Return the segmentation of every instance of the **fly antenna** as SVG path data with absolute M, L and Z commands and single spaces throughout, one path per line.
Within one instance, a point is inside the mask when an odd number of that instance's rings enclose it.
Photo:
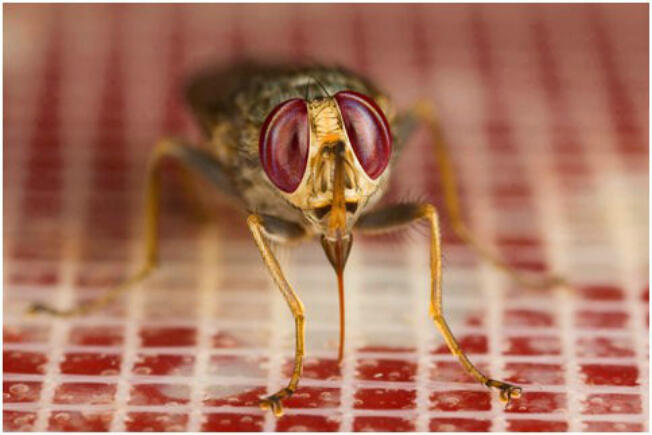
M 332 96 L 327 89 L 323 83 L 315 76 L 311 73 L 310 76 L 315 82 L 323 91 L 329 98 L 332 98 Z

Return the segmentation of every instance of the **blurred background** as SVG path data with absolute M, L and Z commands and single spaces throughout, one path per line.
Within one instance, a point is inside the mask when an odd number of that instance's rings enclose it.
M 4 320 L 3 401 L 5 430 L 220 431 L 228 430 L 639 431 L 648 430 L 648 9 L 646 5 L 247 5 L 4 5 L 4 148 Z M 280 252 L 289 278 L 306 305 L 308 352 L 301 389 L 287 403 L 287 415 L 278 420 L 256 408 L 257 397 L 283 386 L 291 369 L 293 322 L 281 296 L 269 281 L 241 214 L 198 179 L 197 186 L 211 215 L 209 222 L 197 221 L 182 194 L 175 166 L 165 172 L 161 267 L 153 277 L 101 312 L 69 320 L 22 315 L 32 300 L 67 307 L 97 296 L 135 271 L 143 258 L 141 215 L 146 158 L 159 137 L 167 134 L 202 140 L 180 96 L 185 77 L 205 65 L 244 60 L 298 60 L 340 64 L 369 76 L 405 110 L 419 98 L 436 103 L 458 174 L 466 218 L 474 231 L 516 266 L 533 271 L 553 271 L 568 277 L 576 290 L 526 291 L 484 264 L 445 228 L 444 301 L 451 326 L 473 361 L 496 377 L 524 385 L 524 396 L 505 411 L 494 395 L 465 375 L 427 317 L 429 272 L 426 236 L 416 230 L 399 237 L 357 238 L 346 273 L 348 339 L 344 366 L 337 367 L 337 294 L 334 276 L 317 242 Z M 388 201 L 415 197 L 441 205 L 439 179 L 429 138 L 422 130 L 410 141 L 394 174 Z

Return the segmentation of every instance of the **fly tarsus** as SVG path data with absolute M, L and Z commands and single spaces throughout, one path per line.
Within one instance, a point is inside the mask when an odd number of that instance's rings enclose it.
M 496 388 L 500 390 L 499 397 L 500 401 L 504 403 L 506 409 L 510 404 L 512 399 L 517 399 L 521 397 L 522 392 L 522 388 L 518 386 L 507 383 L 499 380 L 490 379 L 484 384 L 488 387 L 492 388 Z
M 283 412 L 282 400 L 289 398 L 293 393 L 295 391 L 287 387 L 267 397 L 261 399 L 259 405 L 261 409 L 266 410 L 271 409 L 273 413 L 276 417 L 282 417 L 284 410 Z

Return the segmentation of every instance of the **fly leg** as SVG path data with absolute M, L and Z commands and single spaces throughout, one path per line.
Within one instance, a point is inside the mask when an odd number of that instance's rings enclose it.
M 271 409 L 275 416 L 280 417 L 283 413 L 282 401 L 292 395 L 297 388 L 303 368 L 304 348 L 304 306 L 286 279 L 279 264 L 269 246 L 267 238 L 270 233 L 269 228 L 274 225 L 277 231 L 283 231 L 278 225 L 283 225 L 284 221 L 274 218 L 265 217 L 265 221 L 259 214 L 252 214 L 248 217 L 247 222 L 263 260 L 275 283 L 285 299 L 291 311 L 295 321 L 295 349 L 294 368 L 288 386 L 261 400 L 260 405 L 263 410 Z
M 205 207 L 199 194 L 197 184 L 193 177 L 193 170 L 183 165 L 180 169 L 179 180 L 183 194 L 187 200 L 188 208 L 189 206 L 193 218 L 200 223 L 205 223 L 209 221 L 211 217 L 210 211 Z
M 160 181 L 161 163 L 167 158 L 177 160 L 188 170 L 192 170 L 200 173 L 206 177 L 225 192 L 230 194 L 234 192 L 227 175 L 221 166 L 211 155 L 204 151 L 186 146 L 174 139 L 163 139 L 157 143 L 151 156 L 148 167 L 147 176 L 145 214 L 145 261 L 136 273 L 120 284 L 110 289 L 97 298 L 77 307 L 66 309 L 58 309 L 49 305 L 37 303 L 32 305 L 29 309 L 28 313 L 44 313 L 61 317 L 68 317 L 92 312 L 101 309 L 113 301 L 123 293 L 146 278 L 156 267 L 158 263 L 158 241 L 160 198 L 161 185 Z
M 448 150 L 433 105 L 427 102 L 423 102 L 414 107 L 411 111 L 399 117 L 398 135 L 403 136 L 399 142 L 404 142 L 420 121 L 426 124 L 429 128 L 442 181 L 446 209 L 453 229 L 457 236 L 469 246 L 481 257 L 498 269 L 503 271 L 513 280 L 526 287 L 536 289 L 542 289 L 560 286 L 569 287 L 568 283 L 564 278 L 552 275 L 536 277 L 518 270 L 511 266 L 491 249 L 477 239 L 467 226 L 462 217 L 456 179 Z
M 500 399 L 508 406 L 512 398 L 518 398 L 522 392 L 520 387 L 502 381 L 489 378 L 474 366 L 461 348 L 449 327 L 444 317 L 442 305 L 442 264 L 439 220 L 435 207 L 430 204 L 404 203 L 389 206 L 361 216 L 357 223 L 356 228 L 364 232 L 373 233 L 379 233 L 391 231 L 422 219 L 426 219 L 430 227 L 430 264 L 431 284 L 430 305 L 429 309 L 432 319 L 442 335 L 451 353 L 457 356 L 464 369 L 479 382 L 490 388 L 497 388 L 500 392 Z

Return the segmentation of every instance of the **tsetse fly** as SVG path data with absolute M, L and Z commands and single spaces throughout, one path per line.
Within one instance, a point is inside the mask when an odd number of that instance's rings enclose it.
M 485 386 L 497 389 L 501 400 L 507 404 L 522 393 L 520 387 L 489 377 L 476 368 L 461 348 L 447 324 L 442 311 L 442 271 L 440 230 L 437 209 L 430 203 L 406 202 L 373 208 L 387 189 L 392 167 L 411 133 L 423 124 L 429 129 L 443 185 L 446 210 L 456 234 L 483 257 L 521 283 L 530 287 L 549 287 L 562 284 L 562 280 L 554 277 L 533 277 L 514 270 L 475 239 L 462 220 L 452 164 L 434 111 L 430 104 L 422 103 L 398 115 L 389 98 L 366 78 L 341 68 L 314 66 L 278 66 L 246 64 L 226 69 L 207 69 L 191 79 L 186 89 L 186 98 L 205 136 L 204 147 L 192 147 L 178 139 L 163 139 L 155 147 L 148 166 L 145 216 L 146 258 L 142 268 L 134 275 L 96 300 L 72 309 L 62 310 L 40 304 L 32 306 L 31 311 L 63 316 L 87 313 L 102 307 L 150 274 L 158 265 L 158 225 L 161 161 L 172 159 L 209 180 L 221 193 L 235 200 L 249 212 L 247 223 L 265 265 L 294 316 L 296 342 L 293 373 L 286 387 L 262 399 L 259 405 L 279 416 L 283 413 L 282 401 L 297 391 L 304 357 L 304 305 L 286 279 L 269 243 L 318 238 L 337 276 L 340 308 L 340 335 L 338 359 L 342 360 L 344 336 L 344 292 L 343 273 L 353 242 L 353 233 L 378 233 L 391 231 L 421 220 L 428 224 L 430 235 L 430 314 L 450 350 L 472 376 Z

